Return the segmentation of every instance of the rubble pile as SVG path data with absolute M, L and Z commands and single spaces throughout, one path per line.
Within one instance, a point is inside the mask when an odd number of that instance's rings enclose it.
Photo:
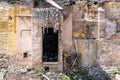
M 39 70 L 31 67 L 29 66 L 18 64 L 16 59 L 15 58 L 15 57 L 8 56 L 4 55 L 0 55 L 0 80 L 62 80 L 62 78 L 68 78 L 69 80 L 69 77 L 68 77 L 62 73 L 58 72 L 59 73 L 52 71 L 46 72 L 43 70 L 39 68 Z
M 99 67 L 95 68 L 92 67 L 90 68 L 81 67 L 76 73 L 71 75 L 71 80 L 111 80 L 111 79 L 106 72 L 102 70 L 103 69 Z
M 87 68 L 83 67 L 79 69 L 76 73 L 70 75 L 71 79 L 72 80 L 120 80 L 120 67 L 111 66 L 107 67 L 103 66 L 105 67 L 102 66 L 100 67 L 98 67 L 94 68 L 96 67 Z
M 3 55 L 0 54 L 0 80 L 119 80 L 120 78 L 120 67 L 113 67 L 115 66 L 107 67 L 102 67 L 104 66 L 93 68 L 94 67 L 88 68 L 86 68 L 82 67 L 75 72 L 74 73 L 66 74 L 69 76 L 67 76 L 64 74 L 60 72 L 55 72 L 54 70 L 52 71 L 45 71 L 44 69 L 37 67 L 39 68 L 33 68 L 29 66 L 25 65 L 18 64 L 18 61 L 14 58 L 16 57 L 14 57 Z

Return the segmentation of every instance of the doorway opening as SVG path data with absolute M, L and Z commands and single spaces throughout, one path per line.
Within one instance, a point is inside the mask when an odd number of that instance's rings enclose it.
M 42 42 L 43 47 L 42 60 L 44 62 L 57 62 L 58 60 L 58 31 L 54 32 L 54 28 L 50 28 L 52 27 L 48 28 L 45 28 L 44 31 L 42 39 L 43 39 L 43 44 Z M 42 28 L 42 30 L 43 30 L 43 29 Z

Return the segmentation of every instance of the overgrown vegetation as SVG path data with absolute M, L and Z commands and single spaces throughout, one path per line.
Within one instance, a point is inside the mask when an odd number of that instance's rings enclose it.
M 120 66 L 116 68 L 118 69 L 116 70 L 120 71 Z
M 115 78 L 115 73 L 110 73 L 107 75 L 111 78 Z
M 73 76 L 71 76 L 71 80 L 80 80 L 78 79 L 87 80 L 91 80 L 91 78 L 87 70 L 82 68 L 81 68 L 75 73 L 80 77 L 76 79 L 73 78 Z
M 62 76 L 59 80 L 70 80 L 70 78 L 66 76 Z
M 36 67 L 35 70 L 36 73 L 44 73 L 45 71 L 45 69 L 40 67 Z
M 53 69 L 49 71 L 53 74 L 55 74 L 55 70 Z

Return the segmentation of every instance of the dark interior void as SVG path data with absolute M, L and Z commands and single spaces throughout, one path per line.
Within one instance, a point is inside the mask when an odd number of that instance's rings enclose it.
M 46 28 L 44 29 L 43 38 L 43 50 L 42 61 L 45 62 L 57 62 L 58 60 L 58 31 L 56 32 L 55 33 L 53 28 Z
M 23 54 L 24 59 L 25 58 L 28 57 L 28 53 L 26 52 L 24 53 Z

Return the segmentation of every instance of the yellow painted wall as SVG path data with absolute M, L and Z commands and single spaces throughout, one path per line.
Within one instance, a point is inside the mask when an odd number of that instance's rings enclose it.
M 10 7 L 8 10 L 8 19 L 9 17 L 8 22 L 8 47 L 7 45 L 8 49 L 8 54 L 13 55 L 17 54 L 16 53 L 16 34 L 14 30 L 14 19 L 15 21 L 14 14 L 14 10 L 15 8 L 14 7 Z M 10 19 L 11 18 L 13 19 Z
M 4 38 L 8 40 L 4 43 L 0 42 L 0 44 L 6 44 L 7 45 L 5 49 L 7 51 L 4 52 L 0 52 L 4 54 L 4 53 L 10 55 L 16 55 L 16 18 L 17 14 L 23 14 L 24 15 L 31 14 L 31 7 L 30 7 L 19 5 L 15 4 L 17 5 L 12 6 L 14 5 L 10 6 L 8 6 L 3 9 L 1 7 L 0 12 L 0 34 L 3 34 L 7 35 L 8 36 L 4 36 L 6 37 Z M 0 45 L 1 50 L 2 50 L 2 46 L 4 45 Z M 0 36 L 3 37 L 1 35 Z

